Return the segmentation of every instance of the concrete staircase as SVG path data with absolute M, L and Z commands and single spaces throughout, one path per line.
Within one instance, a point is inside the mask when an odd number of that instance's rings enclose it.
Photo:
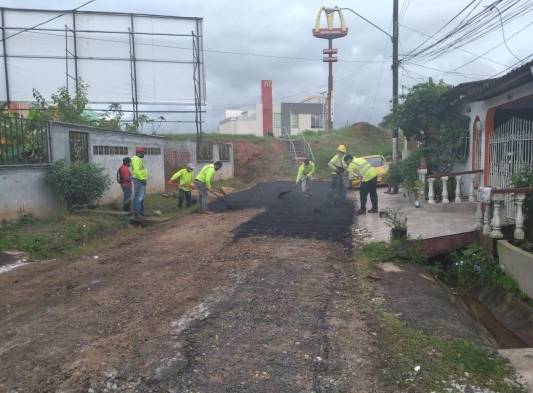
M 300 161 L 310 157 L 307 156 L 306 147 L 305 149 L 306 144 L 301 140 L 288 140 L 287 143 L 287 148 L 289 152 L 289 153 L 295 161 Z

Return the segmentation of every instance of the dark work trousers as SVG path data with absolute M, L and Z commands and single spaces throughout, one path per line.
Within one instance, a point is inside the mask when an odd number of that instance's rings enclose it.
M 372 208 L 376 210 L 378 209 L 377 183 L 377 176 L 367 182 L 361 182 L 360 189 L 360 205 L 361 209 L 366 210 L 367 195 L 370 195 L 370 199 L 372 204 Z
M 191 206 L 191 191 L 187 191 L 182 189 L 179 189 L 178 194 L 178 207 L 181 208 L 185 199 L 186 202 L 186 206 L 189 207 Z

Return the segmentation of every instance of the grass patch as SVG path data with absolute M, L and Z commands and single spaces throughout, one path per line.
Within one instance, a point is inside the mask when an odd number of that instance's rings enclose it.
M 458 393 L 483 391 L 497 393 L 526 393 L 525 389 L 515 382 L 515 374 L 513 369 L 494 349 L 478 345 L 463 339 L 451 339 L 435 336 L 409 326 L 389 312 L 385 312 L 381 298 L 376 293 L 373 286 L 368 279 L 360 281 L 363 296 L 372 314 L 376 316 L 375 320 L 379 334 L 378 343 L 380 348 L 381 376 L 384 392 L 437 393 Z M 377 261 L 397 260 L 396 247 L 387 247 L 386 243 L 376 242 L 365 247 L 356 253 L 357 268 L 360 276 L 364 276 L 372 271 L 372 265 Z
M 317 172 L 320 177 L 327 178 L 331 175 L 327 164 L 336 151 L 336 147 L 340 144 L 346 145 L 348 152 L 357 156 L 362 156 L 378 154 L 386 155 L 390 151 L 391 139 L 392 135 L 390 131 L 383 129 L 364 123 L 360 123 L 353 126 L 335 130 L 331 134 L 319 133 L 306 133 L 305 136 L 313 151 L 317 165 Z
M 392 262 L 396 261 L 411 262 L 427 266 L 428 262 L 427 258 L 422 252 L 420 243 L 417 241 L 406 242 L 398 240 L 390 243 L 384 242 L 372 242 L 363 246 L 360 252 L 367 256 L 371 262 Z
M 145 230 L 128 225 L 131 217 L 123 216 L 112 216 L 96 214 L 78 214 L 66 214 L 44 219 L 40 219 L 29 216 L 24 216 L 15 221 L 9 222 L 0 228 L 0 250 L 15 250 L 29 252 L 34 259 L 46 259 L 58 257 L 70 257 L 90 253 L 103 246 L 102 239 L 121 233 Z M 145 210 L 148 215 L 159 209 L 163 216 L 175 218 L 183 216 L 197 210 L 197 204 L 189 208 L 178 209 L 176 197 L 164 197 L 160 194 L 148 194 L 145 199 Z M 112 209 L 112 206 L 104 206 L 103 209 Z
M 513 382 L 514 373 L 511 367 L 498 354 L 495 350 L 479 346 L 467 340 L 451 340 L 429 335 L 419 330 L 409 327 L 389 313 L 384 313 L 382 319 L 382 334 L 385 364 L 384 371 L 385 382 L 401 391 L 412 392 L 467 392 L 476 387 L 487 389 L 500 393 L 513 393 L 526 392 L 523 388 Z
M 33 258 L 42 259 L 64 256 L 71 256 L 78 255 L 89 248 L 94 241 L 98 241 L 107 235 L 126 229 L 128 225 L 127 218 L 123 217 L 93 215 L 87 216 L 65 214 L 67 215 L 44 219 L 38 219 L 27 217 L 8 224 L 0 228 L 0 250 L 16 250 L 29 252 Z
M 277 139 L 271 136 L 262 137 L 258 137 L 254 135 L 241 135 L 229 134 L 207 133 L 202 133 L 202 141 L 216 142 L 220 142 L 243 141 L 258 144 L 264 144 L 269 143 Z M 166 134 L 165 137 L 171 140 L 178 141 L 189 141 L 187 140 L 196 141 L 196 134 Z

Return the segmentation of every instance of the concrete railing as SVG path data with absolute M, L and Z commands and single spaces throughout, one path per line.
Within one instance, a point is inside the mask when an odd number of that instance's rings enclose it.
M 502 213 L 504 198 L 505 194 L 510 194 L 514 197 L 510 199 L 514 205 L 514 217 L 513 219 L 515 226 L 513 237 L 518 240 L 522 240 L 525 236 L 524 229 L 524 214 L 523 205 L 527 194 L 533 192 L 533 187 L 526 187 L 524 188 L 518 188 L 496 189 L 491 190 L 491 195 L 490 202 L 478 202 L 481 206 L 481 212 L 478 217 L 478 227 L 484 235 L 490 236 L 491 238 L 500 239 L 504 237 L 501 229 L 503 221 L 502 218 Z
M 425 184 L 426 180 L 428 184 L 428 192 L 427 196 L 428 204 L 437 204 L 437 196 L 435 193 L 435 181 L 439 178 L 442 182 L 442 194 L 440 199 L 442 204 L 450 204 L 449 196 L 447 185 L 450 178 L 455 178 L 456 182 L 454 203 L 461 203 L 465 200 L 469 202 L 476 202 L 477 200 L 476 194 L 478 186 L 480 183 L 480 175 L 484 172 L 480 169 L 475 171 L 469 171 L 450 173 L 440 174 L 425 176 L 421 179 Z M 461 192 L 461 181 L 467 181 L 467 198 L 463 198 Z

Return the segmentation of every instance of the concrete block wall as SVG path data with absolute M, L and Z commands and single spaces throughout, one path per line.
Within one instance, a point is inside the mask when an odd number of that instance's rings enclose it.
M 191 162 L 195 164 L 198 172 L 205 163 L 198 163 L 196 157 L 196 141 L 174 142 L 161 137 L 141 134 L 136 134 L 63 123 L 51 123 L 50 130 L 51 157 L 53 161 L 60 160 L 70 161 L 69 131 L 86 132 L 88 137 L 88 160 L 104 167 L 111 180 L 111 185 L 99 202 L 105 204 L 122 197 L 122 191 L 116 180 L 116 173 L 125 156 L 134 156 L 136 147 L 160 148 L 160 154 L 146 154 L 144 158 L 145 164 L 149 172 L 149 179 L 147 184 L 148 192 L 161 192 L 165 190 L 164 148 L 189 151 Z M 59 199 L 44 181 L 44 174 L 47 165 L 15 165 L 11 166 L 0 166 L 0 220 L 13 219 L 23 213 L 30 213 L 36 216 L 48 216 L 57 212 L 61 209 Z M 225 179 L 233 177 L 234 173 L 233 147 L 230 146 L 230 160 L 224 164 L 221 170 L 217 172 L 215 179 Z M 95 154 L 94 146 L 119 146 L 127 149 L 127 154 Z M 219 160 L 219 146 L 217 142 L 213 146 L 213 161 Z

